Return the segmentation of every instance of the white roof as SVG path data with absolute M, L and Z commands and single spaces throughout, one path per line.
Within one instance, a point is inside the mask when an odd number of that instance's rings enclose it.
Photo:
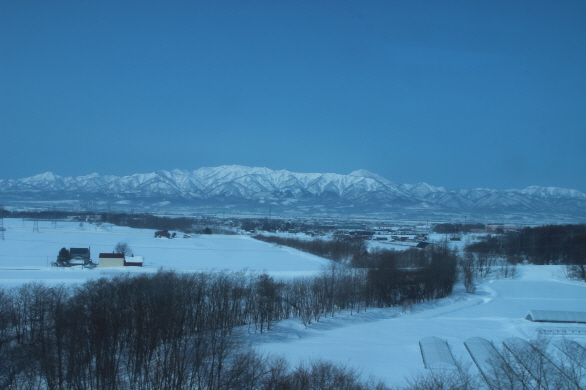
M 503 345 L 510 351 L 513 351 L 518 354 L 522 354 L 524 356 L 531 354 L 535 354 L 535 350 L 527 340 L 516 337 L 509 337 L 503 341 Z
M 464 342 L 465 346 L 472 358 L 474 362 L 483 375 L 484 376 L 488 375 L 491 371 L 493 361 L 498 358 L 499 354 L 493 344 L 484 338 L 476 337 L 468 339 Z
M 84 265 L 85 263 L 84 259 L 80 259 L 74 258 L 75 259 L 71 259 L 69 262 L 70 265 Z
M 456 364 L 446 341 L 442 339 L 432 336 L 421 339 L 419 343 L 425 368 L 430 369 L 452 369 L 456 368 Z
M 128 257 L 129 256 L 125 257 L 125 261 L 127 262 L 138 263 L 144 263 L 143 256 L 132 256 Z
M 525 318 L 530 321 L 539 322 L 556 322 L 579 323 L 586 323 L 586 312 L 561 311 L 545 310 L 530 310 Z

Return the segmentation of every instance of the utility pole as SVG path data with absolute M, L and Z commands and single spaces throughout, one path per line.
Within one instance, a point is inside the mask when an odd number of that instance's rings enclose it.
M 0 204 L 0 240 L 4 240 L 5 239 L 4 234 L 3 215 L 4 217 L 4 208 L 2 204 Z
M 37 214 L 34 218 L 33 225 L 33 232 L 39 232 L 39 223 L 38 216 Z

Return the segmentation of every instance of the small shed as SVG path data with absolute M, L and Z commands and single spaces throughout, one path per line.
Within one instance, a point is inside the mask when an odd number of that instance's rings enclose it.
M 121 267 L 125 265 L 125 258 L 124 254 L 114 253 L 99 253 L 99 267 Z
M 537 322 L 544 322 L 567 323 L 586 323 L 586 312 L 563 311 L 545 310 L 530 310 L 525 319 L 530 321 Z
M 131 256 L 124 259 L 124 266 L 133 266 L 142 267 L 144 261 L 142 256 L 137 256 L 131 255 Z

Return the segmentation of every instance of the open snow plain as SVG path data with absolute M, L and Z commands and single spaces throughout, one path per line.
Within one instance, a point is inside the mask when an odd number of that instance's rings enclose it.
M 238 235 L 201 235 L 188 238 L 154 238 L 154 230 L 142 230 L 119 226 L 103 224 L 99 227 L 94 224 L 74 222 L 58 222 L 56 227 L 49 221 L 39 221 L 39 232 L 33 232 L 33 222 L 19 219 L 4 219 L 5 240 L 0 242 L 0 284 L 6 287 L 17 285 L 31 280 L 44 280 L 47 284 L 64 283 L 82 283 L 88 279 L 126 272 L 155 272 L 161 268 L 182 271 L 228 270 L 235 271 L 249 270 L 266 272 L 276 277 L 290 277 L 313 274 L 320 271 L 330 261 L 286 247 L 278 247 L 255 240 L 248 236 Z M 100 253 L 112 253 L 117 242 L 126 242 L 136 255 L 145 257 L 143 268 L 131 267 L 83 269 L 83 268 L 60 268 L 50 267 L 50 263 L 55 261 L 59 250 L 64 247 L 68 249 L 73 247 L 90 248 L 92 260 L 97 261 Z
M 586 284 L 566 280 L 562 268 L 557 266 L 521 266 L 515 279 L 487 281 L 479 285 L 475 295 L 467 294 L 459 286 L 451 297 L 414 306 L 405 310 L 401 308 L 369 309 L 364 313 L 356 314 L 343 313 L 304 327 L 299 319 L 286 320 L 275 325 L 272 331 L 262 334 L 249 334 L 249 338 L 262 352 L 284 355 L 294 364 L 302 360 L 321 358 L 343 363 L 359 369 L 365 376 L 372 375 L 391 384 L 401 384 L 405 377 L 425 371 L 418 343 L 423 337 L 434 336 L 447 340 L 455 358 L 471 364 L 463 342 L 470 337 L 482 337 L 498 344 L 512 335 L 528 340 L 537 337 L 538 329 L 545 327 L 586 329 L 585 324 L 552 324 L 534 323 L 524 319 L 529 310 L 555 310 L 586 311 Z M 0 242 L 0 286 L 11 287 L 32 280 L 43 280 L 47 283 L 81 283 L 90 278 L 107 276 L 122 272 L 154 272 L 161 267 L 180 271 L 221 270 L 251 270 L 264 271 L 276 277 L 291 277 L 316 273 L 329 261 L 291 249 L 263 243 L 246 236 L 201 236 L 184 239 L 155 239 L 151 230 L 139 230 L 116 226 L 98 227 L 89 223 L 57 222 L 56 228 L 49 222 L 39 222 L 39 232 L 33 232 L 33 222 L 7 218 L 4 222 L 6 239 Z M 97 259 L 99 252 L 110 252 L 120 241 L 127 242 L 136 254 L 145 257 L 144 268 L 120 268 L 72 269 L 51 268 L 46 265 L 54 260 L 61 247 L 91 247 L 92 258 Z M 586 335 L 566 336 L 586 345 Z

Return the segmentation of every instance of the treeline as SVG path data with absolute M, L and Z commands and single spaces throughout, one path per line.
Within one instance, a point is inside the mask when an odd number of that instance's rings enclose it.
M 466 224 L 458 223 L 441 223 L 443 224 L 438 224 L 433 227 L 433 232 L 441 234 L 450 234 L 467 233 L 471 232 L 475 230 L 484 230 L 486 225 L 479 223 L 464 223 Z
M 373 387 L 359 387 L 359 377 L 346 369 L 322 363 L 312 364 L 291 369 L 278 359 L 262 356 L 246 348 L 240 340 L 240 332 L 251 331 L 265 332 L 282 319 L 298 317 L 307 325 L 343 310 L 358 312 L 369 306 L 391 306 L 403 303 L 439 298 L 450 293 L 454 280 L 442 277 L 450 260 L 439 254 L 432 256 L 429 266 L 416 275 L 396 268 L 396 259 L 380 255 L 374 268 L 358 270 L 334 264 L 315 278 L 302 278 L 280 283 L 267 274 L 225 272 L 181 274 L 169 271 L 133 276 L 122 276 L 92 280 L 75 287 L 57 286 L 51 287 L 35 282 L 8 290 L 0 290 L 0 388 L 13 389 L 44 388 L 53 389 L 247 389 L 316 388 L 295 384 L 302 376 L 311 377 L 313 371 L 329 367 L 323 375 L 339 375 L 356 384 L 356 389 Z
M 300 289 L 318 289 L 318 286 L 324 286 L 331 290 L 323 297 L 330 307 L 353 310 L 363 307 L 385 307 L 401 305 L 409 305 L 450 295 L 457 280 L 458 268 L 458 256 L 445 245 L 434 245 L 431 250 L 425 251 L 413 248 L 403 251 L 388 250 L 375 248 L 368 251 L 364 240 L 341 239 L 327 240 L 300 240 L 302 239 L 257 235 L 257 239 L 279 245 L 285 245 L 332 260 L 343 265 L 337 267 L 333 266 L 337 273 L 332 272 L 332 280 L 328 280 L 329 273 L 322 273 L 321 277 L 308 280 Z M 337 297 L 335 302 L 326 297 Z M 336 290 L 339 285 L 341 290 Z M 352 295 L 347 293 L 353 291 Z
M 68 211 L 64 211 L 47 209 L 30 210 L 16 211 L 12 211 L 4 209 L 0 209 L 0 212 L 3 218 L 25 218 L 45 220 L 62 219 L 78 215 L 80 214 L 78 213 Z M 95 213 L 84 213 L 84 215 L 95 217 Z
M 123 213 L 103 212 L 99 213 L 91 212 L 82 212 L 84 213 L 44 209 L 46 210 L 39 210 L 17 211 L 0 210 L 4 218 L 23 218 L 45 220 L 56 220 L 65 219 L 73 217 L 81 217 L 83 221 L 88 221 L 94 223 L 109 223 L 120 226 L 126 226 L 139 229 L 170 230 L 179 231 L 185 233 L 194 233 L 199 232 L 206 227 L 215 225 L 214 221 L 204 218 L 180 217 L 170 217 L 158 216 L 146 213 L 135 214 L 133 213 Z M 230 232 L 222 230 L 223 235 Z
M 113 213 L 106 214 L 104 213 L 100 215 L 100 221 L 114 224 L 120 226 L 126 226 L 139 229 L 173 230 L 185 233 L 193 233 L 197 230 L 195 226 L 199 225 L 204 227 L 211 224 L 211 221 L 188 217 L 167 217 L 157 216 L 150 214 L 139 214 Z
M 480 264 L 490 264 L 498 258 L 505 259 L 511 264 L 526 262 L 538 265 L 566 265 L 575 272 L 576 277 L 586 280 L 586 224 L 572 224 L 570 225 L 548 225 L 536 227 L 526 227 L 519 231 L 492 237 L 486 240 L 468 245 L 465 249 L 465 255 L 474 256 Z
M 121 226 L 126 226 L 138 229 L 148 229 L 174 231 L 178 231 L 189 234 L 193 233 L 206 234 L 236 234 L 234 231 L 223 227 L 217 227 L 217 222 L 207 218 L 179 217 L 166 217 L 149 214 L 104 213 L 100 215 L 100 222 L 106 222 Z
M 274 236 L 256 235 L 252 238 L 266 242 L 290 247 L 321 257 L 332 260 L 339 263 L 350 264 L 356 259 L 362 255 L 366 255 L 367 249 L 365 240 L 359 239 L 345 239 L 335 237 L 331 240 L 316 239 L 306 240 L 290 237 Z

